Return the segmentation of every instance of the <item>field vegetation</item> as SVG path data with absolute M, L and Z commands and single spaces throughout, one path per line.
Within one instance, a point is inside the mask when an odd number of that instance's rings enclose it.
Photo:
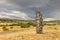
M 0 40 L 60 40 L 60 21 L 59 20 L 55 21 L 44 21 L 43 24 L 43 34 L 36 34 L 36 22 L 33 20 L 18 20 L 4 19 L 0 19 Z

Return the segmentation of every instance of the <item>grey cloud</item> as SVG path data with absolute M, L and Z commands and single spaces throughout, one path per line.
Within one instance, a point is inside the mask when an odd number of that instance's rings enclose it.
M 6 12 L 5 14 L 10 17 L 13 17 L 13 18 L 19 18 L 20 19 L 22 18 L 22 16 L 19 17 L 19 16 L 16 16 L 16 14 L 15 13 L 12 13 L 12 11 L 19 11 L 25 13 L 28 16 L 28 19 L 34 19 L 35 18 L 35 12 L 36 10 L 41 11 L 42 14 L 43 14 L 43 18 L 56 18 L 56 19 L 60 19 L 60 18 L 56 17 L 56 15 L 60 17 L 59 13 L 60 13 L 60 0 L 5 0 L 5 2 L 3 4 L 0 4 L 0 8 L 2 8 L 2 9 L 0 9 L 0 11 Z M 8 13 L 8 14 L 14 14 L 14 15 L 10 15 L 11 16 L 7 15 L 6 13 Z M 17 15 L 22 14 L 22 13 L 17 13 Z M 6 10 L 6 9 L 8 9 Z M 15 15 L 15 16 L 14 16 Z
M 29 7 L 32 6 L 33 7 L 38 6 L 40 6 L 38 7 L 43 6 L 47 4 L 49 0 L 9 0 L 9 2 L 15 4 L 19 6 L 25 7 Z
M 49 7 L 52 7 L 48 9 L 50 10 L 48 10 L 49 12 L 49 13 L 47 17 L 55 18 L 56 19 L 60 19 L 59 16 L 60 18 L 60 0 L 50 0 L 49 5 L 48 3 Z

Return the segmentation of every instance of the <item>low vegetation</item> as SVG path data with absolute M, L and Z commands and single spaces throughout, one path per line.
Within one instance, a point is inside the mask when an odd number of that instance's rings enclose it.
M 36 24 L 35 21 L 32 21 L 30 20 L 30 21 L 28 20 L 28 21 L 21 20 L 21 21 L 18 20 L 18 21 L 15 20 L 15 21 L 14 20 L 12 21 L 12 20 L 10 21 L 9 20 L 6 21 L 6 20 L 0 20 L 0 23 L 3 23 L 2 25 L 0 24 L 0 27 L 3 30 L 3 32 L 5 31 L 9 31 L 10 29 L 15 31 L 12 31 L 11 35 L 10 32 L 6 34 L 4 33 L 3 34 L 0 34 L 0 40 L 60 40 L 60 22 L 59 21 L 57 21 L 57 24 L 55 24 L 56 22 L 54 21 L 54 22 L 43 22 L 44 23 L 44 27 L 43 27 L 43 34 L 36 34 Z M 19 30 L 25 30 L 22 32 L 22 31 L 15 32 L 17 29 L 19 29 Z M 30 26 L 33 26 L 32 30 L 31 28 L 29 29 Z M 4 23 L 11 23 L 11 24 L 7 24 L 6 25 Z M 19 28 L 14 28 L 19 26 Z M 53 24 L 50 24 L 50 23 L 53 23 Z M 58 25 L 59 24 L 59 25 Z M 20 28 L 20 29 L 19 28 Z
M 8 31 L 8 28 L 4 27 L 2 27 L 3 31 Z
M 16 24 L 5 25 L 0 25 L 1 26 L 21 26 L 21 28 L 25 28 L 26 27 L 27 28 L 31 26 L 31 25 L 35 27 L 36 27 L 36 24 L 34 23 L 18 23 Z
M 17 32 L 13 32 L 10 34 L 11 33 L 4 34 L 0 34 L 0 40 L 60 40 L 60 27 L 57 27 L 56 25 L 56 27 L 44 26 L 43 30 L 43 34 L 36 34 L 35 26 L 33 29 L 29 29 L 29 31 L 27 27 L 27 30 L 23 31 L 24 32 L 21 31 Z M 56 30 L 57 29 L 59 30 Z
M 13 27 L 10 27 L 10 29 L 13 29 Z

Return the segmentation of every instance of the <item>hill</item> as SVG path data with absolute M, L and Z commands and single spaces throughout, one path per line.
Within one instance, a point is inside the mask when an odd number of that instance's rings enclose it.
M 12 19 L 4 18 L 0 18 L 0 22 L 31 22 L 35 23 L 35 20 L 22 20 Z M 42 21 L 45 23 L 56 23 L 56 22 L 60 23 L 60 20 L 53 20 L 51 21 Z

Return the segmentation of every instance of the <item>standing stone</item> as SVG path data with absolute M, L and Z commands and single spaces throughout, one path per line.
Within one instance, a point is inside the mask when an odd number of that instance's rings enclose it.
M 43 23 L 42 14 L 39 12 L 37 12 L 36 15 L 36 27 L 37 25 L 36 30 L 37 34 L 41 34 L 42 32 L 43 26 L 42 21 Z

